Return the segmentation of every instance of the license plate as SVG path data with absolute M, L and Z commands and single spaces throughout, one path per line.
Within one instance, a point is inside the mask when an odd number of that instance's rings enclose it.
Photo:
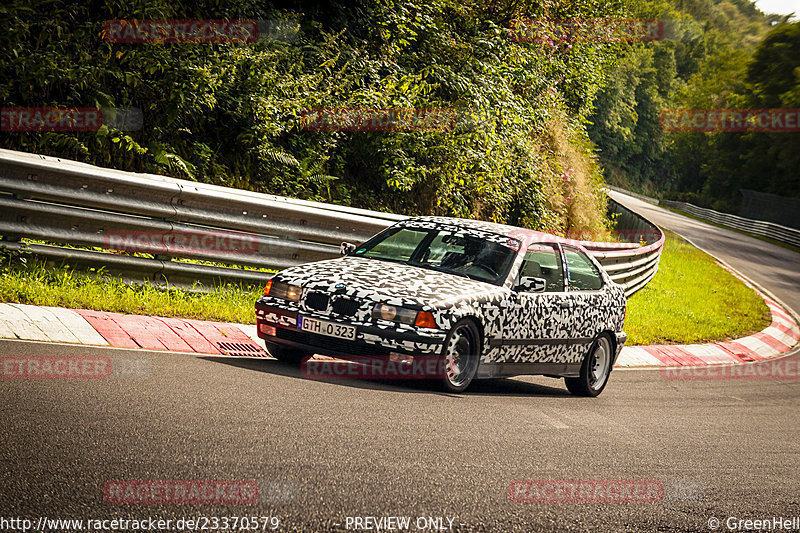
M 298 318 L 298 329 L 309 332 L 349 340 L 354 340 L 356 335 L 356 330 L 355 326 L 351 326 L 300 316 Z

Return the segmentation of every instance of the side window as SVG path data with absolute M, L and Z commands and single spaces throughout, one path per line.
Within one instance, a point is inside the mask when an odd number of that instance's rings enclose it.
M 564 245 L 564 250 L 566 258 L 570 288 L 576 290 L 598 290 L 602 288 L 603 282 L 601 275 L 595 266 L 588 257 L 582 252 L 576 249 Z
M 564 291 L 564 277 L 560 255 L 556 246 L 549 243 L 541 243 L 531 245 L 526 252 L 520 271 L 519 277 L 532 277 L 545 279 L 546 283 L 545 292 L 560 292 Z

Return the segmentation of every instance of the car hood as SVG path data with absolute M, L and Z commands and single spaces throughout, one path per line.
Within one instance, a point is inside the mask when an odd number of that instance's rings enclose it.
M 340 293 L 362 300 L 379 301 L 402 306 L 435 307 L 452 303 L 467 297 L 472 298 L 491 295 L 506 290 L 499 286 L 454 275 L 414 266 L 375 259 L 348 256 L 340 258 L 316 262 L 289 268 L 278 273 L 275 279 L 289 283 L 303 286 L 305 290 L 315 290 L 328 293 Z

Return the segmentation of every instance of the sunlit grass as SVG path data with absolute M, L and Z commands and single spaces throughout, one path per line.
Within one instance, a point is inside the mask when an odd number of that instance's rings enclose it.
M 12 266 L 4 265 L 0 282 L 0 301 L 35 305 L 90 309 L 122 313 L 189 318 L 241 323 L 255 323 L 254 304 L 261 291 L 257 288 L 243 288 L 237 285 L 217 287 L 211 292 L 195 292 L 174 288 L 167 289 L 148 284 L 130 284 L 111 276 L 92 276 L 69 269 L 52 269 L 34 260 L 26 266 L 15 262 Z
M 631 297 L 628 303 L 625 331 L 629 334 L 629 345 L 702 343 L 741 337 L 765 329 L 770 323 L 769 310 L 763 300 L 755 292 L 718 264 L 712 257 L 691 245 L 673 233 L 666 231 L 667 237 L 658 272 L 653 280 L 643 289 Z

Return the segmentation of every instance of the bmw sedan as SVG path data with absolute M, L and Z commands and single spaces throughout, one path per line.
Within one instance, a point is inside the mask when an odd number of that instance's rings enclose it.
M 442 217 L 415 217 L 396 223 L 359 246 L 342 243 L 343 257 L 296 266 L 280 271 L 269 281 L 256 305 L 258 335 L 265 340 L 268 351 L 279 360 L 298 363 L 316 353 L 335 357 L 386 358 L 412 364 L 415 358 L 433 358 L 441 362 L 435 376 L 447 391 L 462 392 L 475 379 L 531 374 L 565 378 L 566 387 L 576 395 L 597 396 L 605 388 L 615 361 L 627 337 L 623 331 L 626 303 L 623 288 L 615 284 L 593 257 L 575 242 L 547 234 L 493 223 Z

